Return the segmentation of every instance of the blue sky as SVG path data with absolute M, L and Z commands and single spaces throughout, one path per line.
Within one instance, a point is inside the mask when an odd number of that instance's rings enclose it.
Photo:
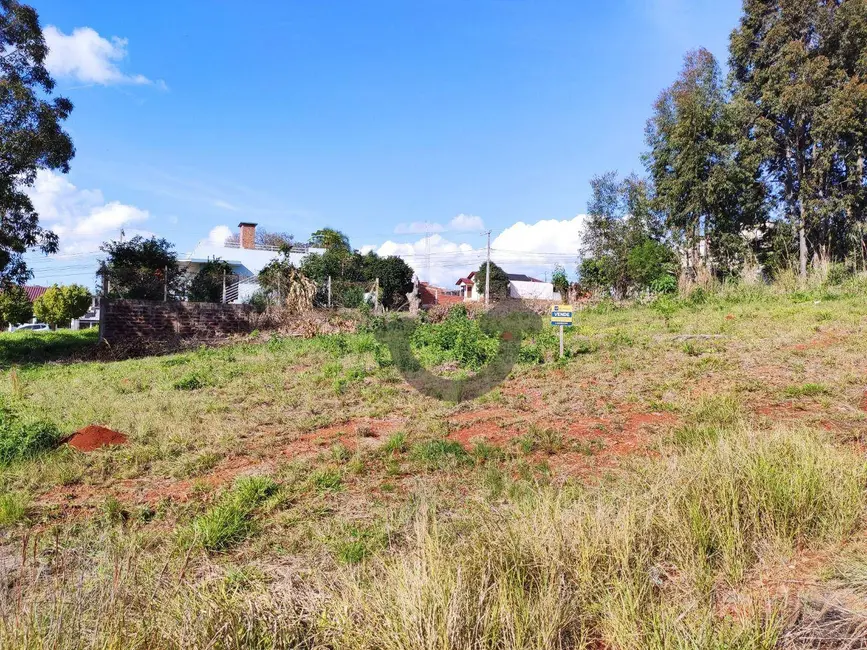
M 414 263 L 430 249 L 434 262 L 419 271 L 442 281 L 476 258 L 458 256 L 483 246 L 479 225 L 494 230 L 494 246 L 511 266 L 546 268 L 559 260 L 572 268 L 591 175 L 611 169 L 640 172 L 644 125 L 657 94 L 674 80 L 686 50 L 704 45 L 725 62 L 728 36 L 739 16 L 740 0 L 626 0 L 610 3 L 575 0 L 355 0 L 229 2 L 224 0 L 125 2 L 110 0 L 33 0 L 54 51 L 50 60 L 60 91 L 76 104 L 68 126 L 78 151 L 70 174 L 62 179 L 44 175 L 34 192 L 47 224 L 58 228 L 67 257 L 33 257 L 34 283 L 79 282 L 93 286 L 94 250 L 103 239 L 137 231 L 167 237 L 184 254 L 220 225 L 233 229 L 243 219 L 302 238 L 326 224 L 347 232 L 354 246 L 404 254 Z M 423 234 L 424 224 L 437 234 L 426 241 Z

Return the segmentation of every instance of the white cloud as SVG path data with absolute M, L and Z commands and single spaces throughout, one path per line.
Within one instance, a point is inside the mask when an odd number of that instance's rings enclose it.
M 395 234 L 422 234 L 443 232 L 445 229 L 443 225 L 435 222 L 412 222 L 410 223 L 399 223 L 395 228 Z
M 459 214 L 450 221 L 448 225 L 448 229 L 454 231 L 466 232 L 473 231 L 480 231 L 484 229 L 484 224 L 481 217 L 472 215 Z
M 43 170 L 38 172 L 34 185 L 27 190 L 40 219 L 41 225 L 55 232 L 60 238 L 61 253 L 78 253 L 95 251 L 104 240 L 118 236 L 121 228 L 125 229 L 128 237 L 136 234 L 151 235 L 148 231 L 128 230 L 129 227 L 147 220 L 150 216 L 147 211 L 116 201 L 106 202 L 101 190 L 79 189 L 60 174 Z
M 156 83 L 141 74 L 124 74 L 117 65 L 127 57 L 127 40 L 119 37 L 103 38 L 91 27 L 76 27 L 71 34 L 65 34 L 52 24 L 44 28 L 44 34 L 49 50 L 45 65 L 51 73 L 57 77 L 73 79 L 86 84 L 112 85 L 117 84 L 149 85 Z M 164 82 L 158 81 L 156 85 L 165 89 Z
M 226 241 L 233 233 L 229 227 L 225 225 L 218 225 L 209 232 L 207 240 L 210 244 L 218 246 L 223 246 Z
M 530 224 L 519 222 L 507 228 L 492 241 L 492 260 L 510 273 L 524 273 L 540 279 L 549 278 L 555 264 L 562 264 L 570 274 L 577 260 L 586 219 L 585 215 L 579 215 L 572 219 L 564 220 L 543 220 Z M 435 234 L 412 243 L 402 243 L 387 241 L 374 250 L 380 255 L 399 255 L 416 271 L 421 280 L 427 280 L 444 287 L 452 287 L 459 278 L 478 268 L 487 256 L 480 237 L 478 243 L 474 244 L 451 241 Z M 479 217 L 466 217 L 463 222 L 469 230 L 480 230 L 482 226 Z M 375 249 L 366 245 L 365 250 Z
M 470 244 L 449 241 L 437 233 L 413 243 L 400 243 L 386 240 L 376 251 L 380 256 L 396 255 L 402 258 L 414 269 L 421 280 L 429 281 L 448 288 L 454 285 L 458 277 L 478 268 L 480 262 L 485 256 L 485 251 L 474 247 Z
M 449 221 L 446 225 L 436 222 L 419 222 L 399 223 L 395 228 L 395 234 L 429 234 L 447 232 L 461 232 L 480 231 L 485 227 L 481 217 L 461 213 Z
M 225 210 L 235 212 L 240 211 L 240 208 L 230 203 L 219 199 L 212 202 L 213 206 Z

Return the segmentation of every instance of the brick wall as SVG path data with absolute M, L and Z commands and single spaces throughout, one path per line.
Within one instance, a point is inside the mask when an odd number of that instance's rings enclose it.
M 214 338 L 236 333 L 245 333 L 255 329 L 256 311 L 251 305 L 183 302 L 162 302 L 138 300 L 110 300 L 101 298 L 100 339 L 115 343 L 136 339 L 167 340 L 179 337 L 200 338 Z

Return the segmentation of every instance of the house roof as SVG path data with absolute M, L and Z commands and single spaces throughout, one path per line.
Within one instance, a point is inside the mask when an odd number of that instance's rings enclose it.
M 35 286 L 23 286 L 28 299 L 31 303 L 41 296 L 47 291 L 47 287 L 34 285 Z
M 194 250 L 178 260 L 181 265 L 193 263 L 202 263 L 210 259 L 218 258 L 228 262 L 236 273 L 243 276 L 256 275 L 268 264 L 281 254 L 277 251 L 229 247 L 206 240 L 199 242 Z M 326 249 L 310 248 L 305 253 L 297 252 L 289 252 L 289 258 L 291 263 L 296 266 L 300 265 L 308 253 L 324 253 Z
M 523 274 L 507 274 L 509 281 L 532 282 L 540 282 L 542 281 Z M 463 284 L 467 286 L 473 286 L 473 279 L 476 275 L 478 273 L 474 271 L 467 276 L 459 279 L 456 283 L 457 286 Z

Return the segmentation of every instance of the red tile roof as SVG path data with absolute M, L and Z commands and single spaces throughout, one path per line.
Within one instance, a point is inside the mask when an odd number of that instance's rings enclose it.
M 47 291 L 47 287 L 39 286 L 25 286 L 24 289 L 28 298 L 31 303 L 41 296 Z

